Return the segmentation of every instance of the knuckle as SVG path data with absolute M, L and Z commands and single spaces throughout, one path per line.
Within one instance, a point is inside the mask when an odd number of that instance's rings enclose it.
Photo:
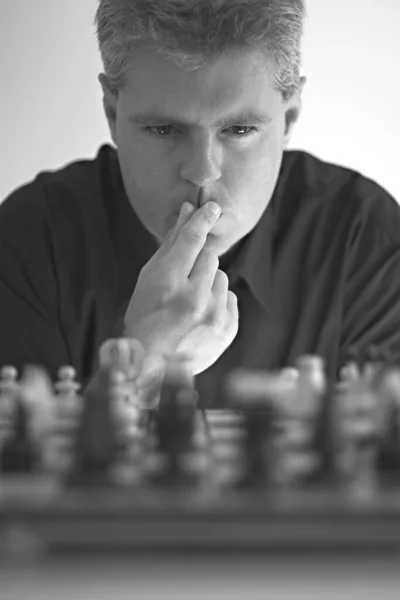
M 218 270 L 219 262 L 218 256 L 212 251 L 206 248 L 203 248 L 200 253 L 199 257 L 202 262 L 206 264 L 209 269 L 213 271 L 217 271 Z
M 219 269 L 217 269 L 216 276 L 220 284 L 225 284 L 226 288 L 229 284 L 229 279 L 226 273 L 223 271 Z
M 197 293 L 193 293 L 188 295 L 187 300 L 187 313 L 189 313 L 194 322 L 198 322 L 203 319 L 204 311 L 204 301 Z
M 160 290 L 159 295 L 160 301 L 162 305 L 165 305 L 171 302 L 174 298 L 176 294 L 176 290 L 175 289 L 172 285 L 165 282 L 161 287 Z
M 202 242 L 203 240 L 204 235 L 196 228 L 194 228 L 191 224 L 190 226 L 184 227 L 183 227 L 181 231 L 181 235 L 187 240 L 192 243 L 197 245 L 198 244 Z
M 231 319 L 229 323 L 231 332 L 234 337 L 237 335 L 239 328 L 239 324 L 238 319 L 234 319 Z
M 219 335 L 225 331 L 226 327 L 226 312 L 227 311 L 215 308 L 214 310 L 209 313 L 208 318 L 208 323 L 211 328 L 215 333 Z
M 228 290 L 228 302 L 229 322 L 229 326 L 237 333 L 239 326 L 239 317 L 238 300 L 236 295 L 232 292 Z
M 166 265 L 164 260 L 159 258 L 157 261 L 154 255 L 141 269 L 139 273 L 138 282 L 139 284 L 139 281 L 143 284 L 159 287 L 161 288 L 165 285 L 169 285 L 170 278 L 169 274 L 169 270 Z
M 234 303 L 233 304 L 237 306 L 238 302 L 238 299 L 235 293 L 230 290 L 228 292 L 228 300 L 229 300 Z

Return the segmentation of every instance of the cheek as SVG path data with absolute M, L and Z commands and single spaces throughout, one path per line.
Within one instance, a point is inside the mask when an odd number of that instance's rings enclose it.
M 165 151 L 159 148 L 145 137 L 139 134 L 133 137 L 129 137 L 125 134 L 120 145 L 120 152 L 126 170 L 130 172 L 132 179 L 142 188 L 153 190 L 166 188 L 173 177 L 174 171 L 171 162 L 166 155 Z
M 229 172 L 226 173 L 227 180 L 229 180 L 229 187 L 233 196 L 237 194 L 248 194 L 255 193 L 259 190 L 268 188 L 270 181 L 274 179 L 276 168 L 278 152 L 270 142 L 258 144 L 250 151 L 235 158 L 229 166 Z
M 282 150 L 277 138 L 273 139 L 269 138 L 253 149 L 239 160 L 231 163 L 229 170 L 226 174 L 226 180 L 228 195 L 233 208 L 232 216 L 238 229 L 245 230 L 258 221 L 271 199 L 279 174 L 282 157 Z

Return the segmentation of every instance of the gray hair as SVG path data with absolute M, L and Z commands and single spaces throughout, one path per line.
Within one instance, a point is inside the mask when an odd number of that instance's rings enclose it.
M 112 89 L 116 91 L 125 87 L 127 79 L 127 72 L 132 62 L 134 49 L 150 45 L 158 52 L 182 68 L 190 70 L 197 69 L 222 52 L 230 49 L 257 50 L 269 58 L 273 85 L 282 95 L 284 101 L 289 100 L 300 86 L 301 40 L 305 15 L 305 0 L 100 0 L 94 22 L 105 73 Z

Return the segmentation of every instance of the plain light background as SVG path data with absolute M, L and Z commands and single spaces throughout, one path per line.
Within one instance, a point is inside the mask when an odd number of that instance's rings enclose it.
M 94 157 L 100 145 L 111 140 L 103 111 L 101 88 L 96 76 L 103 70 L 93 23 L 98 0 L 0 0 L 0 74 L 1 78 L 0 111 L 0 203 L 12 191 L 35 177 L 39 171 L 57 169 L 78 159 Z M 305 36 L 303 40 L 303 60 L 302 73 L 308 80 L 303 96 L 303 111 L 290 147 L 306 150 L 325 160 L 352 168 L 375 180 L 400 202 L 400 136 L 399 113 L 400 41 L 400 0 L 308 0 Z

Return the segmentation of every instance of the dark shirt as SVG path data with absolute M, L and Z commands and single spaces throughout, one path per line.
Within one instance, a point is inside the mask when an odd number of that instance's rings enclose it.
M 328 376 L 336 376 L 350 346 L 376 344 L 390 351 L 394 359 L 400 361 L 400 210 L 395 200 L 378 185 L 352 170 L 324 162 L 303 151 L 286 151 L 273 197 L 256 227 L 221 264 L 228 274 L 231 288 L 237 295 L 239 307 L 239 331 L 233 343 L 211 367 L 196 378 L 202 407 L 222 407 L 225 401 L 222 385 L 227 372 L 238 366 L 254 369 L 275 369 L 292 366 L 298 356 L 307 353 L 317 354 L 325 358 Z M 115 148 L 104 144 L 94 159 L 74 162 L 55 172 L 42 172 L 32 181 L 15 190 L 0 206 L 0 364 L 13 364 L 19 369 L 26 363 L 42 364 L 55 380 L 59 366 L 71 364 L 76 368 L 79 381 L 85 386 L 96 371 L 99 345 L 105 340 L 115 336 L 141 269 L 158 248 L 155 240 L 143 226 L 130 206 L 123 184 Z

